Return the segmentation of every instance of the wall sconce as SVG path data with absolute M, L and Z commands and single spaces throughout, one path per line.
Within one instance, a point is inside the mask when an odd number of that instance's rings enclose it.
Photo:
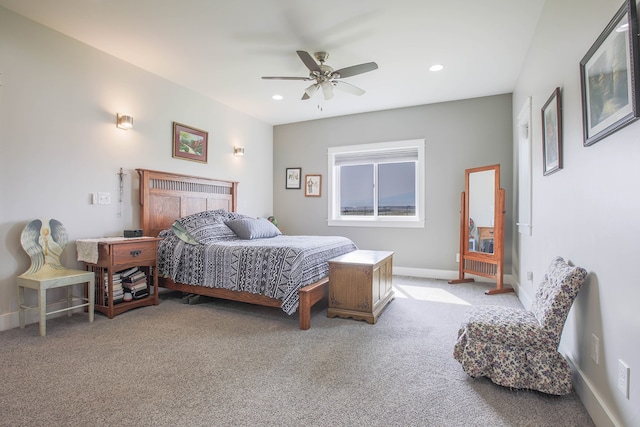
M 244 156 L 244 151 L 245 151 L 243 147 L 234 146 L 234 150 L 233 155 L 237 157 Z
M 133 117 L 128 115 L 122 115 L 119 113 L 117 113 L 117 127 L 121 129 L 127 130 L 132 128 L 133 126 Z

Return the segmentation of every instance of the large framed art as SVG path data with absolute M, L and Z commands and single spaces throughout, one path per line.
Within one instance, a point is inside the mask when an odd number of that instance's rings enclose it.
M 584 145 L 589 146 L 638 119 L 640 110 L 636 93 L 638 86 L 638 30 L 636 0 L 626 0 L 622 6 L 584 57 L 580 63 L 583 121 Z

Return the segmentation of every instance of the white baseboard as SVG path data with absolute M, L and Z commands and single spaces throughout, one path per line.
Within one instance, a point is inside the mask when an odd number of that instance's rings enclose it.
M 3 331 L 19 327 L 19 318 L 18 313 L 17 311 L 11 312 L 0 315 L 0 331 Z M 39 323 L 39 315 L 37 310 L 25 310 L 25 326 L 34 323 Z M 69 313 L 84 313 L 84 308 L 81 307 L 70 311 L 57 313 L 47 315 L 47 320 L 62 316 L 66 316 Z M 47 305 L 47 311 L 54 311 L 63 309 L 67 307 L 66 301 L 61 301 L 59 302 L 51 303 Z
M 560 348 L 561 353 L 563 353 L 570 364 L 572 369 L 572 382 L 576 392 L 596 426 L 603 427 L 622 427 L 622 425 L 616 418 L 612 412 L 604 402 L 597 390 L 584 374 L 571 357 Z
M 416 268 L 402 267 L 393 265 L 393 274 L 395 275 L 434 279 L 449 280 L 457 279 L 459 275 L 459 271 L 445 270 L 440 270 Z M 477 281 L 484 282 L 492 282 L 493 280 L 481 276 L 471 275 L 467 275 L 467 277 L 473 278 Z M 513 285 L 513 279 L 511 275 L 503 275 L 504 284 Z

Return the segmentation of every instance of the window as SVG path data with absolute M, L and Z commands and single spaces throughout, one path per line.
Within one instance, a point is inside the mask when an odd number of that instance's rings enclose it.
M 405 141 L 337 147 L 328 148 L 329 226 L 336 226 L 424 227 L 424 140 Z

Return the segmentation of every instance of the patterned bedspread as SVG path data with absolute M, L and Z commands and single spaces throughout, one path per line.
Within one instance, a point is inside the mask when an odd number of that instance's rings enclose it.
M 265 239 L 244 240 L 238 239 L 205 245 L 200 244 L 194 245 L 186 243 L 177 237 L 172 230 L 165 230 L 160 235 L 163 239 L 159 244 L 158 263 L 159 273 L 178 283 L 242 291 L 263 295 L 283 301 L 281 307 L 286 314 L 292 314 L 297 310 L 299 303 L 298 289 L 314 282 L 328 275 L 328 260 L 357 249 L 356 245 L 348 238 L 336 236 L 288 236 L 282 235 Z

